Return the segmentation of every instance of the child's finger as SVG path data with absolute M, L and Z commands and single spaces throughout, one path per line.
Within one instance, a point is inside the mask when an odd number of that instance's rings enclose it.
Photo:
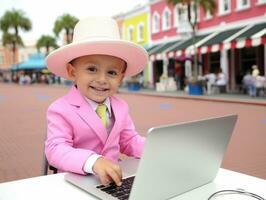
M 122 173 L 120 168 L 119 167 L 117 168 L 111 168 L 108 172 L 108 174 L 115 183 L 117 186 L 121 186 L 122 182 L 121 181 L 122 177 Z
M 106 186 L 112 181 L 110 177 L 109 179 L 109 176 L 106 174 L 103 174 L 99 175 L 99 176 L 101 184 L 105 185 Z

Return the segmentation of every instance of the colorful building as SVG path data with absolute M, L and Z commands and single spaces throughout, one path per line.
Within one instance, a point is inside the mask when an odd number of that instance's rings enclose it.
M 18 51 L 15 52 L 15 56 L 10 47 L 5 47 L 1 45 L 0 46 L 0 79 L 3 79 L 3 81 L 7 81 L 11 80 L 11 66 L 18 63 Z M 2 41 L 0 41 L 0 44 L 2 44 Z
M 125 14 L 124 13 L 123 24 L 122 38 L 139 44 L 146 48 L 150 41 L 149 35 L 150 36 L 148 25 L 149 19 L 149 7 L 145 5 L 141 6 L 138 6 Z
M 213 17 L 210 13 L 206 13 L 200 8 L 197 12 L 198 16 L 197 21 L 197 30 L 194 47 L 191 35 L 192 32 L 187 20 L 186 7 L 182 5 L 169 5 L 166 0 L 150 0 L 150 13 L 151 46 L 148 50 L 153 64 L 154 78 L 154 82 L 158 81 L 160 76 L 165 73 L 172 76 L 171 72 L 173 71 L 175 62 L 179 60 L 182 64 L 183 71 L 185 71 L 184 61 L 191 59 L 196 52 L 199 60 L 199 67 L 198 71 L 203 75 L 212 71 L 216 71 L 221 67 L 228 79 L 231 90 L 235 90 L 240 85 L 243 76 L 254 64 L 258 66 L 261 75 L 265 75 L 266 55 L 266 0 L 247 0 L 243 1 L 223 0 L 217 0 L 217 8 Z M 192 18 L 195 18 L 195 13 L 192 13 Z
M 125 13 L 120 14 L 114 17 L 117 21 L 120 28 L 121 26 L 121 35 L 123 39 L 136 43 L 144 47 L 144 48 L 148 48 L 149 42 L 150 44 L 149 21 L 149 6 L 145 5 L 139 5 Z M 149 84 L 149 80 L 150 72 L 148 65 L 143 72 L 144 84 Z

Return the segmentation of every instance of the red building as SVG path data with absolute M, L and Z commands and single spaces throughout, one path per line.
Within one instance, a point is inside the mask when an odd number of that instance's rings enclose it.
M 158 77 L 163 73 L 168 73 L 173 71 L 175 60 L 182 62 L 191 58 L 195 53 L 195 49 L 199 60 L 199 71 L 201 75 L 214 71 L 221 68 L 226 75 L 229 81 L 229 85 L 232 90 L 236 89 L 241 83 L 242 76 L 250 69 L 252 65 L 257 65 L 260 71 L 260 74 L 265 76 L 266 58 L 266 0 L 217 0 L 217 7 L 214 15 L 212 17 L 209 13 L 205 13 L 202 8 L 198 8 L 197 29 L 194 49 L 191 33 L 192 32 L 187 19 L 186 7 L 182 5 L 169 5 L 166 0 L 150 1 L 150 25 L 152 45 L 148 50 L 153 63 L 152 67 L 154 72 L 154 82 L 158 81 Z M 192 18 L 195 18 L 195 13 L 192 13 Z

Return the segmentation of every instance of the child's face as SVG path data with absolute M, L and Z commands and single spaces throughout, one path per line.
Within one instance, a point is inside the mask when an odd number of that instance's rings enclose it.
M 125 66 L 125 61 L 119 58 L 111 56 L 105 55 L 89 55 L 87 56 L 79 57 L 68 64 L 67 69 L 69 77 L 73 80 L 82 94 L 88 98 L 98 103 L 104 102 L 106 98 L 112 95 L 116 92 L 118 88 L 121 83 L 124 76 Z

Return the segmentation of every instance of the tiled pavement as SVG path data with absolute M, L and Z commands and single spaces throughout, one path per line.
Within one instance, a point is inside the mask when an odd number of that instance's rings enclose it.
M 51 86 L 43 85 L 23 86 L 0 83 L 0 182 L 2 182 L 31 177 L 40 175 L 42 159 L 43 143 L 45 136 L 45 115 L 47 107 L 50 103 L 67 92 L 68 88 L 61 86 Z M 158 115 L 159 111 L 160 117 L 155 118 L 154 124 L 161 122 L 172 122 L 169 118 L 169 113 L 174 111 L 176 108 L 181 109 L 189 104 L 192 100 L 209 101 L 209 104 L 203 103 L 201 109 L 208 109 L 211 102 L 217 102 L 217 106 L 213 104 L 211 107 L 216 109 L 220 112 L 225 113 L 232 109 L 243 107 L 246 103 L 248 109 L 239 111 L 242 120 L 249 120 L 249 124 L 243 124 L 239 127 L 252 133 L 253 137 L 251 139 L 248 133 L 236 138 L 235 142 L 237 142 L 230 150 L 230 154 L 224 163 L 224 167 L 266 179 L 266 150 L 265 143 L 266 139 L 265 135 L 266 113 L 266 101 L 265 97 L 257 98 L 251 98 L 245 95 L 234 95 L 230 94 L 207 96 L 190 96 L 182 92 L 164 92 L 160 93 L 150 90 L 143 90 L 136 92 L 129 92 L 125 89 L 121 87 L 120 95 L 127 100 L 130 106 L 136 106 L 132 114 L 135 122 L 141 134 L 145 135 L 146 129 L 153 125 L 152 120 L 147 123 L 139 116 L 143 115 L 143 104 L 145 104 L 150 115 Z M 200 117 L 208 116 L 212 111 L 206 110 L 208 114 L 199 113 L 197 109 L 192 117 L 188 115 L 189 111 L 181 116 L 179 112 L 175 115 L 177 119 L 186 120 L 194 119 L 195 116 Z M 183 106 L 176 107 L 176 99 L 178 99 L 178 104 Z M 153 98 L 160 96 L 164 98 Z M 228 103 L 225 107 L 224 102 Z M 251 119 L 252 117 L 258 119 Z

